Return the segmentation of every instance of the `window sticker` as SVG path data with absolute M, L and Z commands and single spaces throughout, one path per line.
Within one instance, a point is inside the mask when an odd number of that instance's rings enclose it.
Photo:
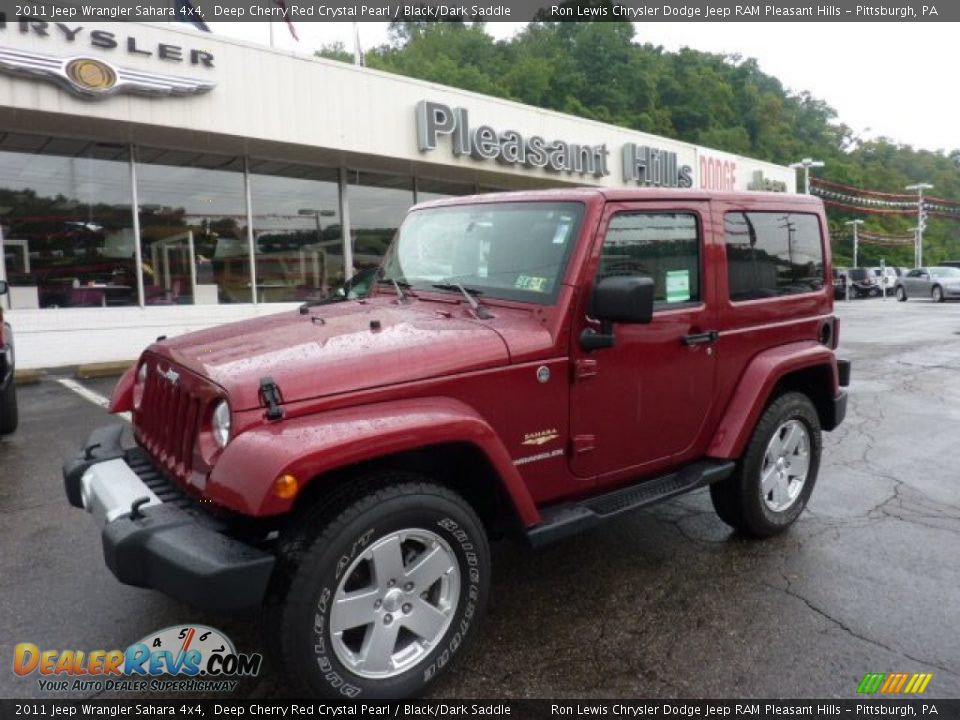
M 675 270 L 666 272 L 666 301 L 670 303 L 685 302 L 690 300 L 690 274 L 689 270 Z
M 514 287 L 519 289 L 537 292 L 547 292 L 547 285 L 548 279 L 545 277 L 529 276 L 521 273 L 516 279 Z
M 558 224 L 551 244 L 560 245 L 565 243 L 570 227 L 570 223 L 565 220 Z

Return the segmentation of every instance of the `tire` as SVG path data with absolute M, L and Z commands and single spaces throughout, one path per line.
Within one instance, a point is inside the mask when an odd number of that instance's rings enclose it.
M 0 392 L 0 435 L 13 433 L 18 428 L 18 410 L 15 381 L 11 378 L 6 389 Z
M 931 291 L 931 297 L 932 301 L 938 303 L 943 302 L 944 298 L 942 289 L 939 285 L 935 285 Z
M 896 297 L 899 302 L 907 302 L 907 295 L 903 286 L 897 286 L 896 291 Z
M 711 499 L 718 516 L 731 527 L 757 537 L 768 537 L 785 531 L 802 512 L 814 488 L 819 468 L 822 444 L 820 423 L 816 410 L 807 396 L 797 392 L 789 392 L 775 399 L 763 413 L 733 474 L 725 480 L 710 486 Z M 767 493 L 762 480 L 765 473 L 768 477 Z M 802 473 L 802 460 L 806 457 L 806 472 Z
M 352 483 L 346 497 L 306 515 L 301 530 L 281 555 L 265 613 L 268 641 L 282 671 L 297 693 L 334 700 L 404 698 L 417 695 L 446 671 L 474 637 L 486 603 L 490 574 L 489 548 L 483 526 L 470 505 L 457 494 L 418 475 L 397 472 L 378 474 Z

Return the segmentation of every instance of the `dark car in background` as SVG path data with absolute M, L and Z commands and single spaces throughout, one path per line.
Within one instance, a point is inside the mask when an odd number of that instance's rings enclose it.
M 845 299 L 846 295 L 846 286 L 849 268 L 843 267 L 834 267 L 832 270 L 833 279 L 834 299 Z
M 16 430 L 18 423 L 18 410 L 14 378 L 15 360 L 13 334 L 10 325 L 4 321 L 2 304 L 0 304 L 0 434 L 8 434 Z M 0 281 L 0 296 L 5 295 L 9 289 L 6 281 Z
M 855 297 L 877 297 L 881 295 L 882 291 L 881 276 L 872 268 L 858 267 L 848 270 L 848 275 L 851 287 L 850 286 L 851 295 Z

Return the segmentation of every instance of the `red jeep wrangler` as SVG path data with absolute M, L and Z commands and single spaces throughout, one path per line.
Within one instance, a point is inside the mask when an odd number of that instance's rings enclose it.
M 333 697 L 399 697 L 418 693 L 448 667 L 476 631 L 490 584 L 489 536 L 512 535 L 537 546 L 595 526 L 607 519 L 708 485 L 719 518 L 742 532 L 764 537 L 785 530 L 804 509 L 818 476 L 822 430 L 833 430 L 844 418 L 850 365 L 835 358 L 837 337 L 826 221 L 820 200 L 798 195 L 585 189 L 492 195 L 440 201 L 411 209 L 393 243 L 371 296 L 233 324 L 155 343 L 119 382 L 111 411 L 131 411 L 136 447 L 121 447 L 121 426 L 99 429 L 64 470 L 68 500 L 92 513 L 102 530 L 106 563 L 119 580 L 210 609 L 227 610 L 264 605 L 267 642 L 298 691 Z

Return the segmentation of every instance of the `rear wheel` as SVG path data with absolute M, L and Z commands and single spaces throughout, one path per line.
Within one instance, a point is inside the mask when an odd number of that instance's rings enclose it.
M 292 544 L 293 551 L 283 558 L 266 610 L 269 638 L 285 675 L 299 692 L 329 698 L 400 698 L 418 694 L 452 664 L 472 638 L 485 605 L 489 584 L 489 550 L 483 527 L 470 506 L 458 494 L 410 473 L 388 473 L 355 483 L 359 493 L 332 509 L 320 526 L 306 521 L 302 537 Z
M 896 297 L 899 302 L 904 302 L 907 300 L 907 296 L 905 290 L 903 286 L 898 286 L 896 289 Z
M 733 475 L 727 479 L 710 487 L 712 501 L 718 516 L 732 527 L 758 537 L 767 537 L 784 531 L 796 520 L 807 503 L 816 481 L 821 453 L 821 429 L 816 411 L 807 395 L 791 391 L 779 397 L 770 404 L 762 416 Z
M 932 288 L 931 293 L 931 297 L 933 301 L 938 303 L 943 301 L 943 289 L 938 285 Z

